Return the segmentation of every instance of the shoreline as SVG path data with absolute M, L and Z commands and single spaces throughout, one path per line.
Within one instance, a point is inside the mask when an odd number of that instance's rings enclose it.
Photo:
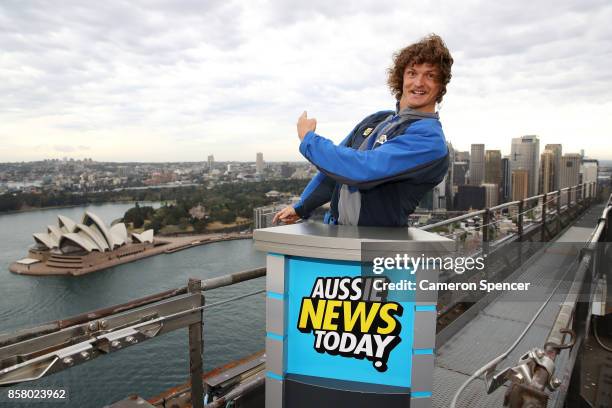
M 67 205 L 63 205 L 42 207 L 32 207 L 23 209 L 6 211 L 1 211 L 0 216 L 5 215 L 24 213 L 46 210 L 51 209 L 62 209 L 80 207 L 84 207 L 94 205 L 120 204 L 140 202 L 149 203 L 149 201 L 127 200 L 119 200 L 117 201 L 106 201 L 98 203 L 88 203 Z
M 143 251 L 128 255 L 119 257 L 112 257 L 98 264 L 81 268 L 64 268 L 49 266 L 44 262 L 40 262 L 29 265 L 20 264 L 15 261 L 9 265 L 9 271 L 16 274 L 34 276 L 79 276 L 95 272 L 158 255 L 163 254 L 170 254 L 203 245 L 226 241 L 248 239 L 252 239 L 252 233 L 245 234 L 235 233 L 219 233 L 215 234 L 205 234 L 177 237 L 159 237 L 155 242 L 155 246 L 143 250 Z

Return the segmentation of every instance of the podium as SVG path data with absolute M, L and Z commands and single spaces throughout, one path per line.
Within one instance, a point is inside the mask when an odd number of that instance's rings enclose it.
M 435 345 L 437 292 L 428 288 L 437 283 L 439 271 L 431 267 L 431 260 L 446 256 L 455 248 L 455 241 L 414 228 L 396 228 L 339 226 L 309 222 L 256 230 L 254 234 L 255 248 L 267 253 L 266 314 L 266 408 L 387 407 L 426 407 L 431 406 Z

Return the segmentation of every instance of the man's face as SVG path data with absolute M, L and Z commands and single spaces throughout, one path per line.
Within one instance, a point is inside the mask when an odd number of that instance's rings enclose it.
M 435 106 L 436 100 L 440 92 L 440 71 L 438 66 L 428 63 L 409 65 L 404 69 L 402 95 L 400 101 L 400 110 L 408 107 L 421 112 L 427 112 L 431 113 L 435 112 Z

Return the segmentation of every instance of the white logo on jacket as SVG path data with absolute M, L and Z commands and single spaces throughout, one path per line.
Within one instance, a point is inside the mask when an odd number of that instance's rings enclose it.
M 375 143 L 380 144 L 382 144 L 386 142 L 387 140 L 387 136 L 385 133 L 377 138 Z

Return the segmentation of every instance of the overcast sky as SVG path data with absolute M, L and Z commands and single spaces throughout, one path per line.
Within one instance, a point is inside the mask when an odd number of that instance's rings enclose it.
M 485 143 L 485 149 L 501 149 L 503 154 L 509 154 L 511 138 L 533 133 L 540 137 L 542 151 L 545 143 L 562 143 L 564 153 L 584 149 L 587 156 L 612 160 L 612 1 L 602 0 L 494 2 L 481 0 L 443 1 L 262 1 L 190 0 L 156 1 L 0 1 L 0 162 L 87 156 L 100 161 L 203 161 L 211 153 L 218 160 L 255 160 L 255 152 L 262 151 L 267 161 L 301 160 L 294 123 L 303 109 L 318 120 L 317 133 L 339 142 L 364 116 L 375 111 L 394 108 L 394 101 L 386 85 L 386 73 L 393 52 L 433 31 L 444 38 L 454 58 L 453 77 L 439 112 L 447 140 L 460 150 L 468 150 L 471 143 Z

